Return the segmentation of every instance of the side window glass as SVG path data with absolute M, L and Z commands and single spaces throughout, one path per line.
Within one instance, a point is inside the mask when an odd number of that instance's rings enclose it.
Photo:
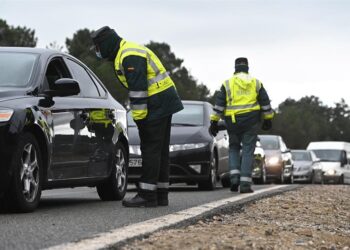
M 43 86 L 43 90 L 52 89 L 54 85 L 56 80 L 63 78 L 72 78 L 72 77 L 62 59 L 62 58 L 57 57 L 57 58 L 52 59 L 48 65 L 48 66 L 46 70 Z
M 84 97 L 99 97 L 99 94 L 97 89 L 93 81 L 90 76 L 87 72 L 84 67 L 77 63 L 69 59 L 68 58 L 67 63 L 68 65 L 73 72 L 74 78 L 75 79 L 79 82 L 79 87 L 80 85 L 81 92 Z
M 100 81 L 93 75 L 95 74 L 91 74 L 89 71 L 89 74 L 93 80 L 98 89 L 99 92 L 101 97 L 104 97 L 106 95 L 106 91 L 104 89 L 101 85 Z

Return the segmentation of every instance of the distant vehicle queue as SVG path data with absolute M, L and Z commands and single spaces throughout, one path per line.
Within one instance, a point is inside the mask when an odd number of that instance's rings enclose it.
M 198 185 L 199 190 L 214 190 L 219 180 L 223 187 L 230 187 L 230 178 L 228 162 L 228 150 L 229 146 L 228 137 L 225 125 L 221 123 L 220 131 L 215 137 L 208 134 L 209 116 L 213 107 L 210 103 L 198 101 L 183 101 L 184 109 L 173 116 L 170 144 L 170 184 L 179 183 L 185 183 L 189 185 Z M 306 149 L 289 149 L 280 135 L 259 135 L 254 154 L 254 160 L 252 168 L 252 177 L 254 184 L 264 184 L 270 182 L 274 182 L 282 184 L 305 183 L 321 184 L 326 183 L 350 183 L 350 143 L 342 142 L 311 142 Z M 135 123 L 129 113 L 128 118 L 128 130 L 130 158 L 129 165 L 129 183 L 137 183 L 140 176 L 142 163 L 139 138 Z

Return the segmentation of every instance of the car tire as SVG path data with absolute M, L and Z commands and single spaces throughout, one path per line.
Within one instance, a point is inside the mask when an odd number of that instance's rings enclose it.
M 313 171 L 311 175 L 310 182 L 312 184 L 316 184 L 315 174 Z
M 209 174 L 206 181 L 202 181 L 198 183 L 198 186 L 199 190 L 209 190 L 207 191 L 213 190 L 216 188 L 217 176 L 217 159 L 215 155 L 214 154 L 211 158 L 209 172 Z
M 266 175 L 266 171 L 265 167 L 262 167 L 261 173 L 261 177 L 256 179 L 253 179 L 254 184 L 265 184 L 266 182 L 266 177 L 267 179 Z
M 42 157 L 39 145 L 35 137 L 29 133 L 24 133 L 19 137 L 13 156 L 11 165 L 13 172 L 9 191 L 5 195 L 5 202 L 9 205 L 8 208 L 13 211 L 18 212 L 32 212 L 38 207 L 40 199 L 43 179 L 43 170 Z
M 284 168 L 282 168 L 280 176 L 278 178 L 278 183 L 280 184 L 284 184 L 285 183 L 284 172 Z
M 112 167 L 111 165 L 112 170 L 108 180 L 96 186 L 98 194 L 101 200 L 106 201 L 122 200 L 126 193 L 127 189 L 127 185 L 128 163 L 127 152 L 125 148 L 121 142 L 118 142 L 115 147 L 114 155 L 111 161 Z
M 341 185 L 345 184 L 344 183 L 344 175 L 341 175 L 339 179 L 339 182 L 337 182 Z

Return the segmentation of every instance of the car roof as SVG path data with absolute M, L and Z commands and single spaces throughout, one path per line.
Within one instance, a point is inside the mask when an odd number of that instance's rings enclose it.
M 311 150 L 322 149 L 327 149 L 332 150 L 330 149 L 341 150 L 349 150 L 350 152 L 350 143 L 346 142 L 338 141 L 313 141 L 315 142 L 310 142 L 307 148 L 307 149 Z
M 312 151 L 308 150 L 296 149 L 298 150 L 292 149 L 291 152 L 306 152 L 310 153 Z
M 0 52 L 11 52 L 28 53 L 32 53 L 44 55 L 48 56 L 52 54 L 60 54 L 69 55 L 67 54 L 56 50 L 41 48 L 23 47 L 0 47 Z

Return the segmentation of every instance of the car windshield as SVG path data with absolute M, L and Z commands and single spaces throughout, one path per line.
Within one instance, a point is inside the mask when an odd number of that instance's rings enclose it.
M 263 136 L 259 136 L 261 145 L 262 145 L 262 148 L 266 150 L 278 150 L 279 148 L 278 137 Z
M 309 152 L 293 152 L 292 150 L 292 159 L 295 161 L 312 161 L 311 156 Z
M 184 109 L 179 112 L 174 114 L 172 118 L 172 125 L 174 126 L 178 125 L 179 126 L 203 126 L 204 120 L 204 109 L 203 105 L 199 104 L 184 104 Z
M 23 53 L 18 53 L 0 52 L 0 87 L 13 87 L 18 88 L 27 86 L 31 78 L 35 64 L 36 60 L 38 56 L 37 54 Z
M 339 162 L 341 161 L 342 155 L 342 150 L 330 150 L 325 149 L 321 150 L 313 150 L 317 157 L 318 158 L 322 161 Z

